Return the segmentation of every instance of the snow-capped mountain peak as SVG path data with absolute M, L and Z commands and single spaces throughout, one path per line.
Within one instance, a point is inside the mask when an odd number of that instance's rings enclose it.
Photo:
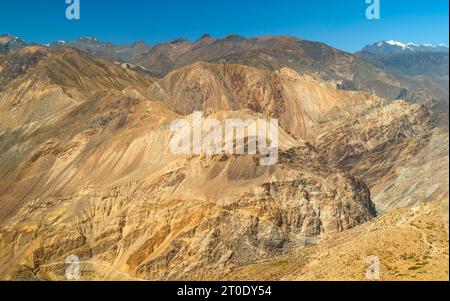
M 379 45 L 382 46 L 383 46 L 383 43 L 385 43 L 389 45 L 393 46 L 402 47 L 400 48 L 405 49 L 409 48 L 412 49 L 414 47 L 419 45 L 412 43 L 404 43 L 392 40 L 390 40 L 386 42 L 380 42 Z
M 363 51 L 376 54 L 396 54 L 401 53 L 424 52 L 428 52 L 449 53 L 449 46 L 442 44 L 438 45 L 430 44 L 425 44 L 405 43 L 393 40 L 387 41 L 381 41 L 367 46 L 363 48 Z

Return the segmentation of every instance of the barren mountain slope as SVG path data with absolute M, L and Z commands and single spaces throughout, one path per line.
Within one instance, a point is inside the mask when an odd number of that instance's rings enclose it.
M 164 78 L 154 83 L 150 88 L 150 95 L 154 98 L 168 103 L 181 114 L 189 114 L 194 111 L 211 109 L 216 110 L 230 110 L 249 109 L 280 120 L 281 125 L 290 132 L 299 137 L 305 137 L 312 134 L 311 129 L 314 123 L 326 121 L 341 116 L 348 116 L 366 109 L 370 104 L 382 101 L 375 96 L 368 94 L 338 90 L 326 83 L 318 81 L 307 75 L 302 76 L 290 69 L 285 68 L 276 72 L 240 65 L 197 63 L 190 66 L 173 71 Z
M 192 280 L 221 279 L 227 274 L 231 277 L 245 278 L 258 268 L 241 274 L 235 270 L 265 260 L 277 265 L 273 258 L 290 252 L 300 246 L 318 243 L 319 249 L 299 249 L 300 263 L 294 256 L 295 268 L 281 277 L 295 276 L 300 279 L 330 279 L 359 275 L 365 250 L 384 250 L 379 240 L 362 241 L 373 232 L 364 224 L 375 217 L 374 198 L 386 215 L 374 222 L 381 235 L 391 244 L 390 234 L 397 243 L 395 249 L 412 248 L 414 254 L 404 255 L 401 271 L 390 273 L 398 279 L 421 279 L 421 271 L 435 270 L 439 279 L 447 271 L 443 263 L 448 253 L 442 245 L 445 241 L 441 220 L 421 209 L 397 209 L 403 205 L 423 203 L 423 210 L 434 210 L 438 199 L 448 203 L 448 142 L 448 131 L 436 126 L 433 114 L 425 106 L 383 100 L 371 94 L 339 90 L 329 82 L 285 68 L 274 72 L 241 65 L 198 63 L 172 72 L 163 79 L 157 81 L 120 66 L 96 59 L 78 50 L 67 48 L 48 55 L 13 77 L 9 71 L 4 76 L 10 78 L 0 95 L 0 279 L 64 279 L 66 257 L 74 254 L 82 260 L 83 279 L 152 280 L 188 279 Z M 178 156 L 169 151 L 171 122 L 180 118 L 191 120 L 194 110 L 204 110 L 205 117 L 250 119 L 276 117 L 281 122 L 279 163 L 267 168 L 259 164 L 260 155 Z M 340 268 L 338 274 L 324 272 L 324 266 L 312 254 L 320 254 L 329 248 L 334 264 L 342 257 L 346 268 Z M 339 248 L 349 252 L 354 244 L 360 257 L 343 257 Z M 425 222 L 418 231 L 411 228 L 416 214 Z M 372 196 L 367 186 L 352 173 L 365 181 L 374 192 Z M 428 247 L 440 252 L 430 257 Z M 396 258 L 387 250 L 383 258 Z M 277 279 L 278 275 L 270 274 L 266 279 Z M 418 257 L 425 259 L 415 267 Z M 204 44 L 214 42 L 205 37 Z M 340 236 L 350 244 L 341 243 Z
M 145 87 L 153 82 L 152 78 L 143 76 L 132 71 L 89 56 L 78 50 L 71 48 L 66 48 L 48 56 L 48 51 L 34 64 L 30 64 L 29 69 L 20 67 L 22 72 L 16 75 L 16 70 L 8 65 L 3 69 L 5 78 L 11 78 L 13 74 L 15 81 L 10 81 L 9 85 L 5 86 L 0 96 L 0 129 L 8 127 L 15 128 L 37 121 L 42 121 L 50 118 L 61 111 L 66 110 L 92 95 L 92 92 L 102 90 L 122 90 L 128 88 L 134 88 Z M 17 62 L 21 66 L 28 66 L 30 58 L 42 52 L 42 48 L 28 47 L 11 54 L 12 59 L 22 56 L 26 58 Z
M 163 79 L 154 83 L 150 89 L 150 96 L 168 103 L 180 113 L 187 114 L 197 110 L 218 109 L 225 110 L 250 109 L 278 119 L 285 130 L 297 136 L 308 140 L 319 149 L 331 163 L 361 178 L 372 188 L 379 211 L 428 200 L 434 193 L 448 193 L 448 145 L 438 141 L 448 141 L 448 130 L 439 126 L 438 119 L 425 105 L 410 104 L 404 101 L 387 101 L 366 93 L 339 90 L 327 83 L 319 81 L 307 75 L 300 75 L 292 69 L 284 68 L 276 72 L 240 65 L 197 63 L 190 66 L 173 71 Z M 419 165 L 422 177 L 415 177 Z
M 32 46 L 30 47 L 26 47 L 14 52 L 8 53 L 3 56 L 0 56 L 0 91 L 2 91 L 5 86 L 15 79 L 26 73 L 29 69 L 37 65 L 40 61 L 48 56 L 49 52 L 48 50 L 42 47 L 36 46 Z
M 409 100 L 413 102 L 422 102 L 425 100 L 434 111 L 441 113 L 440 117 L 442 124 L 448 124 L 449 100 L 449 60 L 448 47 L 439 50 L 440 47 L 426 47 L 425 51 L 415 51 L 405 52 L 404 50 L 399 53 L 373 53 L 365 51 L 358 52 L 355 55 L 389 73 L 394 74 L 402 79 L 402 81 L 409 91 L 413 92 Z
M 77 50 L 65 49 L 52 55 L 9 84 L 0 95 L 0 153 L 1 157 L 0 170 L 0 195 L 7 194 L 12 197 L 5 197 L 0 204 L 0 217 L 3 218 L 23 196 L 33 189 L 33 185 L 29 185 L 27 189 L 15 187 L 17 183 L 15 178 L 18 166 L 28 164 L 22 160 L 34 162 L 37 158 L 32 157 L 37 148 L 53 147 L 58 141 L 57 135 L 64 134 L 63 141 L 80 134 L 75 127 L 77 121 L 70 116 L 81 116 L 80 125 L 83 129 L 88 130 L 107 125 L 113 120 L 127 113 L 119 111 L 134 101 L 129 95 L 132 87 L 136 85 L 151 84 L 151 79 L 138 75 L 131 71 L 122 69 L 108 63 L 93 59 Z M 103 100 L 102 106 L 91 112 L 94 108 L 92 102 Z M 121 97 L 127 96 L 124 100 L 118 99 L 117 91 Z M 67 151 L 70 151 L 71 145 L 67 145 Z M 28 50 L 24 47 L 20 52 Z M 86 116 L 89 111 L 92 115 Z M 113 99 L 108 103 L 109 98 Z
M 236 270 L 227 275 L 225 279 L 242 280 L 288 280 L 301 281 L 322 280 L 333 281 L 337 280 L 360 281 L 367 281 L 366 272 L 368 267 L 375 262 L 367 258 L 377 256 L 380 262 L 381 281 L 449 281 L 448 204 L 448 195 L 422 206 L 408 206 L 386 214 L 370 222 L 345 232 L 328 237 L 318 245 L 302 247 L 294 251 L 290 254 L 252 265 Z
M 53 50 L 59 50 L 68 47 L 76 48 L 96 57 L 113 61 L 122 62 L 129 62 L 134 61 L 152 47 L 148 45 L 143 41 L 139 41 L 130 45 L 116 45 L 110 42 L 103 42 L 91 37 L 83 37 L 75 41 L 57 41 L 46 46 Z
M 259 166 L 258 156 L 176 156 L 169 151 L 170 123 L 181 117 L 165 104 L 145 97 L 145 87 L 153 81 L 131 71 L 93 58 L 73 49 L 65 49 L 54 54 L 5 87 L 0 94 L 0 108 L 2 124 L 0 130 L 0 202 L 1 206 L 0 255 L 0 278 L 64 279 L 65 259 L 70 255 L 77 255 L 83 263 L 84 279 L 204 279 L 217 277 L 234 268 L 283 253 L 306 238 L 319 238 L 328 233 L 339 232 L 366 222 L 376 215 L 367 187 L 361 182 L 327 164 L 310 144 L 295 139 L 284 131 L 280 131 L 280 149 L 279 164 L 271 167 Z M 250 110 L 233 112 L 210 112 L 210 116 L 222 120 L 226 118 L 267 118 Z
M 375 54 L 368 52 L 362 51 L 355 54 L 360 58 L 388 72 L 402 77 L 417 76 L 449 76 L 449 53 L 437 53 L 427 52 L 411 53 L 389 54 Z
M 341 118 L 325 124 L 317 125 L 316 130 L 318 134 L 314 144 L 323 155 L 332 163 L 360 178 L 369 185 L 380 212 L 440 198 L 448 192 L 449 173 L 448 168 L 448 130 L 437 127 L 432 113 L 422 105 L 412 105 L 402 101 L 398 101 L 371 108 L 352 118 Z
M 403 97 L 414 98 L 412 91 L 408 92 L 406 83 L 392 75 L 353 55 L 333 48 L 322 43 L 303 40 L 292 37 L 277 36 L 273 37 L 260 37 L 248 39 L 234 35 L 230 35 L 221 39 L 213 39 L 207 36 L 194 43 L 181 39 L 163 44 L 157 45 L 145 53 L 135 63 L 143 66 L 162 77 L 171 71 L 200 61 L 218 63 L 241 64 L 274 71 L 287 67 L 303 75 L 308 74 L 320 80 L 329 82 L 343 89 L 372 92 L 381 97 L 389 99 L 398 99 Z

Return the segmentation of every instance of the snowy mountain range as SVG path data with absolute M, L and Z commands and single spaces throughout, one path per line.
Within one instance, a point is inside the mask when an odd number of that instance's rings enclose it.
M 362 52 L 367 52 L 375 54 L 389 54 L 412 53 L 419 52 L 442 53 L 449 53 L 449 46 L 442 44 L 438 45 L 428 44 L 424 44 L 404 43 L 396 41 L 391 40 L 389 41 L 381 41 L 367 46 L 363 48 Z

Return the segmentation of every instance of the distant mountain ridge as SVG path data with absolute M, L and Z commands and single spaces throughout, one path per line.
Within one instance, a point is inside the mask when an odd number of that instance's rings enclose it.
M 424 52 L 435 53 L 449 53 L 449 46 L 442 44 L 438 45 L 428 44 L 424 44 L 404 43 L 392 40 L 388 41 L 382 41 L 369 45 L 365 46 L 361 51 L 376 54 L 389 54 L 412 53 Z
M 156 74 L 161 78 L 174 70 L 199 62 L 238 64 L 274 71 L 284 68 L 290 68 L 301 74 L 308 74 L 321 80 L 326 81 L 340 89 L 358 91 L 371 91 L 380 96 L 389 99 L 399 99 L 407 96 L 407 89 L 394 77 L 348 53 L 329 46 L 323 43 L 304 40 L 289 36 L 278 36 L 246 38 L 232 34 L 222 38 L 214 39 L 208 36 L 195 42 L 191 42 L 185 39 L 179 39 L 171 42 L 156 45 L 142 55 L 136 64 L 142 66 Z
M 152 47 L 148 45 L 145 42 L 141 41 L 136 42 L 130 45 L 116 45 L 110 42 L 105 42 L 101 41 L 96 38 L 92 37 L 83 37 L 75 41 L 65 42 L 67 41 L 58 41 L 45 45 L 50 48 L 58 50 L 67 47 L 72 47 L 77 48 L 95 56 L 115 61 L 122 62 L 133 62 L 146 51 Z
M 365 47 L 360 51 L 354 54 L 359 58 L 377 67 L 390 74 L 394 75 L 405 83 L 408 87 L 408 91 L 414 91 L 415 96 L 413 101 L 420 101 L 420 99 L 426 99 L 430 100 L 437 111 L 448 112 L 449 84 L 449 50 L 448 46 L 442 44 L 440 45 L 405 43 L 394 41 L 381 41 Z M 446 123 L 448 118 L 444 117 L 444 123 Z
M 414 52 L 402 53 L 380 54 L 376 54 L 368 52 L 360 52 L 356 54 L 362 59 L 388 72 L 396 75 L 405 77 L 416 76 L 448 76 L 449 72 L 449 53 L 429 52 Z
M 307 74 L 345 90 L 370 92 L 387 99 L 405 99 L 412 102 L 425 102 L 433 98 L 448 108 L 448 46 L 420 45 L 392 41 L 375 43 L 366 47 L 360 52 L 353 54 L 333 48 L 323 43 L 304 40 L 288 36 L 278 36 L 246 38 L 232 33 L 222 38 L 213 38 L 210 34 L 205 34 L 193 42 L 183 38 L 151 46 L 142 41 L 129 45 L 116 45 L 110 42 L 104 42 L 92 37 L 84 37 L 74 41 L 57 41 L 44 46 L 54 51 L 68 47 L 74 47 L 94 56 L 120 64 L 127 63 L 128 68 L 153 77 L 162 78 L 172 71 L 199 62 L 240 64 L 273 71 L 290 68 L 301 74 Z M 21 39 L 10 36 L 2 36 L 3 44 L 3 51 L 18 49 L 30 45 Z M 409 79 L 416 76 L 426 76 L 426 79 Z M 438 88 L 429 88 L 434 85 Z

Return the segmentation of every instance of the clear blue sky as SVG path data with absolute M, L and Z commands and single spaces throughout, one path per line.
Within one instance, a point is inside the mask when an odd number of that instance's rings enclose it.
M 73 40 L 83 36 L 94 36 L 98 39 L 122 44 L 142 40 L 152 44 L 182 37 L 194 40 L 204 33 L 208 33 L 217 38 L 233 32 L 248 37 L 263 35 L 292 35 L 306 39 L 324 42 L 337 48 L 349 51 L 358 50 L 365 45 L 376 41 L 393 39 L 404 42 L 449 44 L 449 7 L 448 0 L 381 0 L 381 20 L 367 20 L 365 16 L 366 0 L 207 0 L 81 0 L 81 20 L 71 22 L 65 18 L 65 0 L 0 0 L 0 32 L 16 35 L 32 42 L 45 43 L 57 40 Z

